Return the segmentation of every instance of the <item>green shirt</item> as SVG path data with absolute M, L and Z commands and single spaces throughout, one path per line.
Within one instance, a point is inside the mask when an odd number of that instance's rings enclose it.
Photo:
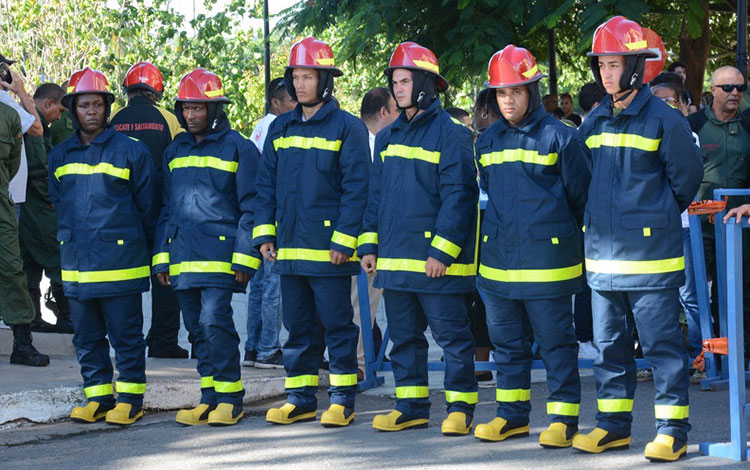
M 46 121 L 42 113 L 37 109 L 44 132 L 43 136 L 38 137 L 25 134 L 24 137 L 28 168 L 27 193 L 35 193 L 42 201 L 49 202 L 47 155 L 52 148 L 51 134 Z
M 9 182 L 19 169 L 21 161 L 22 135 L 21 122 L 18 113 L 12 108 L 4 104 L 0 103 L 0 194 L 9 198 L 8 191 Z
M 69 110 L 62 113 L 60 119 L 52 124 L 50 127 L 51 142 L 53 147 L 55 146 L 71 137 L 74 131 L 71 114 Z

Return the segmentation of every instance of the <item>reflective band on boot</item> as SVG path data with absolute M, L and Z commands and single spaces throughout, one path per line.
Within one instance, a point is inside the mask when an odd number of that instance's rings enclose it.
M 285 382 L 285 388 L 289 389 L 307 387 L 307 386 L 316 387 L 318 386 L 318 375 L 299 375 L 301 376 L 286 377 Z
M 530 389 L 496 389 L 496 402 L 506 402 L 529 401 L 530 399 Z
M 478 392 L 459 392 L 446 390 L 445 393 L 447 403 L 462 402 L 468 404 L 473 405 L 478 403 Z
M 689 406 L 665 405 L 655 405 L 655 419 L 685 419 L 689 418 Z
M 344 386 L 353 386 L 357 385 L 357 377 L 356 373 L 350 374 L 339 374 L 329 373 L 329 382 L 331 386 L 343 387 Z
M 615 413 L 620 412 L 632 412 L 633 406 L 633 399 L 598 399 L 598 410 L 601 412 Z
M 555 402 L 547 402 L 547 414 L 550 415 L 573 416 L 579 416 L 579 411 L 580 405 L 575 403 Z
M 429 390 L 428 386 L 396 386 L 396 398 L 399 399 L 424 398 L 429 398 Z
M 121 382 L 117 381 L 115 384 L 116 389 L 118 393 L 126 393 L 139 395 L 143 395 L 146 390 L 146 383 L 135 383 Z
M 218 381 L 214 379 L 214 388 L 217 393 L 234 393 L 242 391 L 243 389 L 242 381 L 240 380 L 233 382 L 228 382 Z

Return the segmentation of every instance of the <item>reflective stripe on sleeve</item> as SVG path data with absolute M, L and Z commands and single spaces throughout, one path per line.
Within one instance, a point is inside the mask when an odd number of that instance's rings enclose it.
M 260 258 L 255 257 L 241 253 L 234 252 L 232 258 L 232 264 L 237 264 L 251 268 L 256 270 L 260 267 L 261 262 Z
M 432 239 L 431 246 L 445 253 L 454 258 L 458 257 L 461 251 L 461 247 L 446 239 L 438 235 L 434 235 L 436 236 Z
M 358 245 L 371 244 L 378 244 L 378 234 L 375 232 L 366 232 L 359 235 L 358 240 Z
M 334 231 L 332 235 L 331 242 L 344 246 L 353 250 L 357 248 L 357 238 L 338 231 Z
M 156 253 L 152 258 L 152 266 L 155 266 L 159 264 L 168 264 L 169 262 L 169 253 L 167 252 Z
M 252 235 L 253 238 L 257 238 L 263 236 L 276 236 L 276 229 L 275 225 L 271 224 L 262 224 L 264 225 L 259 225 L 253 228 Z

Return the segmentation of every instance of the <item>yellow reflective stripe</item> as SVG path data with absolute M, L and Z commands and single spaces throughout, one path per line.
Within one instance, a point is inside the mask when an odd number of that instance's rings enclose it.
M 522 72 L 522 74 L 524 77 L 525 78 L 529 78 L 535 74 L 537 74 L 536 73 L 538 69 L 537 65 L 535 64 L 532 68 L 524 72 Z
M 351 249 L 356 249 L 357 245 L 357 238 L 338 231 L 334 231 L 332 235 L 331 242 L 344 246 Z
M 689 406 L 665 405 L 655 405 L 655 419 L 685 419 L 689 418 Z
M 299 375 L 301 376 L 286 377 L 285 382 L 285 388 L 300 388 L 309 386 L 314 387 L 318 386 L 318 375 Z
M 423 398 L 429 398 L 429 390 L 428 386 L 396 386 L 396 398 L 402 399 Z
M 212 98 L 214 97 L 223 95 L 224 91 L 223 88 L 220 88 L 216 90 L 208 90 L 204 91 L 204 93 L 207 97 Z
M 279 137 L 273 141 L 275 151 L 276 150 L 290 148 L 313 149 L 313 148 L 322 150 L 333 151 L 335 152 L 340 150 L 342 143 L 341 139 L 333 141 L 318 137 L 288 136 L 286 137 Z
M 232 258 L 232 264 L 237 264 L 248 267 L 254 269 L 258 269 L 261 263 L 260 259 L 252 256 L 240 253 L 234 252 Z
M 641 41 L 637 41 L 628 43 L 626 41 L 625 45 L 629 50 L 642 49 L 644 49 L 648 47 L 646 39 Z
M 214 380 L 214 388 L 217 393 L 234 393 L 242 391 L 243 389 L 242 381 L 240 380 L 233 382 L 226 382 Z
M 234 274 L 234 272 L 231 268 L 231 263 L 215 261 L 187 261 L 177 264 L 170 265 L 168 273 L 172 276 L 176 276 L 185 273 L 217 273 Z
M 199 168 L 209 168 L 236 173 L 238 166 L 238 162 L 223 160 L 219 158 L 210 156 L 187 156 L 174 159 L 168 164 L 170 171 L 180 168 L 188 168 L 192 167 Z
M 530 389 L 496 389 L 496 402 L 507 402 L 526 401 L 530 401 Z
M 603 134 L 593 135 L 586 139 L 586 145 L 591 149 L 599 148 L 603 146 L 614 147 L 620 147 L 633 148 L 648 151 L 656 151 L 659 147 L 661 139 L 656 139 L 648 138 L 635 134 L 601 133 Z
M 329 382 L 331 386 L 343 387 L 344 386 L 352 386 L 357 385 L 357 374 L 339 374 L 329 373 Z
M 253 228 L 252 235 L 253 238 L 257 238 L 263 236 L 276 236 L 276 229 L 275 225 L 271 224 L 263 224 L 257 226 Z
M 358 245 L 369 244 L 378 244 L 378 234 L 375 232 L 366 232 L 358 236 Z
M 207 376 L 205 377 L 201 377 L 201 388 L 210 388 L 214 387 L 214 383 L 213 376 Z
M 637 261 L 623 260 L 599 260 L 585 259 L 586 266 L 586 270 L 590 272 L 609 274 L 655 274 L 679 271 L 684 269 L 684 257 L 679 257 L 670 259 Z
M 414 64 L 421 68 L 423 68 L 435 73 L 435 74 L 439 74 L 439 67 L 438 65 L 428 61 L 418 60 L 413 60 Z
M 85 387 L 84 390 L 85 396 L 88 398 L 103 396 L 108 395 L 113 395 L 113 387 L 111 383 L 108 384 L 105 384 L 93 386 Z
M 557 245 L 559 244 L 559 238 L 555 237 L 552 237 L 551 240 L 552 244 Z
M 459 402 L 463 402 L 469 404 L 478 404 L 478 392 L 461 392 L 445 390 L 445 394 L 446 398 L 446 402 L 450 403 Z
M 62 280 L 69 282 L 87 283 L 104 282 L 110 282 L 132 280 L 146 277 L 150 277 L 150 266 L 142 266 L 133 268 L 113 270 L 91 271 L 61 270 Z
M 484 167 L 506 163 L 519 162 L 548 166 L 555 165 L 558 158 L 558 153 L 540 154 L 535 150 L 519 149 L 510 149 L 482 154 L 480 158 L 480 164 Z
M 141 395 L 145 393 L 146 389 L 146 383 L 134 383 L 115 381 L 116 390 L 120 393 L 124 393 L 137 394 Z
M 386 157 L 399 157 L 407 159 L 415 159 L 424 161 L 435 164 L 438 164 L 440 160 L 440 151 L 429 151 L 419 147 L 413 147 L 400 144 L 389 144 L 387 148 L 381 152 L 381 158 L 383 162 Z
M 152 266 L 155 266 L 159 264 L 168 264 L 169 262 L 169 253 L 167 252 L 156 253 L 152 258 Z
M 583 271 L 583 264 L 578 264 L 570 267 L 546 269 L 530 269 L 506 270 L 489 267 L 480 263 L 479 270 L 479 274 L 486 279 L 502 282 L 514 282 L 518 283 L 533 282 L 556 282 L 574 279 L 582 275 Z
M 330 262 L 330 250 L 322 250 L 298 248 L 280 248 L 277 253 L 277 260 L 298 260 L 324 262 Z
M 130 169 L 117 167 L 109 163 L 100 163 L 95 165 L 91 165 L 83 163 L 71 163 L 59 167 L 55 170 L 54 175 L 59 182 L 61 176 L 77 174 L 80 175 L 106 174 L 118 178 L 129 180 L 130 173 Z
M 455 258 L 459 255 L 461 251 L 461 247 L 442 237 L 435 235 L 436 236 L 432 239 L 431 246 Z
M 550 415 L 575 416 L 579 416 L 579 411 L 580 405 L 575 403 L 555 402 L 547 402 L 547 414 Z
M 649 227 L 644 227 L 643 230 L 643 236 L 646 237 L 650 237 L 651 235 L 651 228 Z
M 633 399 L 598 399 L 598 410 L 601 412 L 608 412 L 612 413 L 619 412 L 632 412 L 633 406 Z
M 410 259 L 382 258 L 377 258 L 376 270 L 393 271 L 403 271 L 421 273 L 425 273 L 426 261 Z M 476 275 L 476 264 L 461 264 L 453 263 L 446 270 L 446 275 L 463 276 L 472 276 Z
M 327 66 L 334 66 L 334 58 L 322 58 L 318 57 L 320 58 L 316 58 L 316 62 L 320 65 Z

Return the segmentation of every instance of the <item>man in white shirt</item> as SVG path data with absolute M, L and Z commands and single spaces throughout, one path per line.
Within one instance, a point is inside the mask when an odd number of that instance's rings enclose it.
M 287 91 L 283 77 L 277 77 L 270 82 L 267 93 L 269 98 L 269 113 L 261 119 L 254 129 L 251 138 L 260 152 L 262 152 L 266 134 L 272 122 L 279 115 L 292 110 L 298 103 L 291 97 Z

